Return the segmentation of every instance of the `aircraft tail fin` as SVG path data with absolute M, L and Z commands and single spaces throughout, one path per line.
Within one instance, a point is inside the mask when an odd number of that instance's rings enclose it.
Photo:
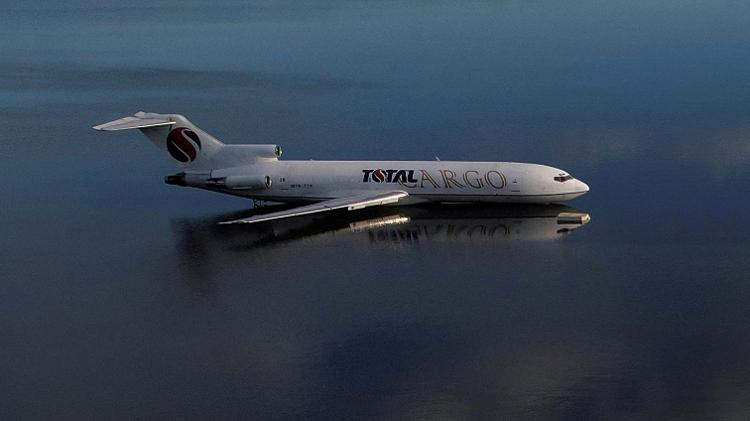
M 133 115 L 94 126 L 95 130 L 112 131 L 138 129 L 157 147 L 166 153 L 189 173 L 209 173 L 213 170 L 251 164 L 263 160 L 276 160 L 281 154 L 281 147 L 277 145 L 226 145 L 214 137 L 199 128 L 182 115 L 176 114 L 167 114 L 147 113 L 140 111 Z
M 138 129 L 152 141 L 157 147 L 165 152 L 187 170 L 191 172 L 209 172 L 214 169 L 226 168 L 235 166 L 251 164 L 261 159 L 277 159 L 281 154 L 281 148 L 276 145 L 226 145 L 190 122 L 187 118 L 178 114 L 166 114 L 148 113 L 140 111 L 132 116 L 125 117 L 109 122 L 94 126 L 94 129 L 104 131 L 116 131 L 132 129 Z
M 224 144 L 194 125 L 182 115 L 174 114 L 168 114 L 146 113 L 141 111 L 129 116 L 95 126 L 94 129 L 104 131 L 116 131 L 132 129 L 138 129 L 150 139 L 152 143 L 165 152 L 184 168 L 197 170 L 208 169 L 213 166 L 210 157 L 217 153 L 224 145 Z

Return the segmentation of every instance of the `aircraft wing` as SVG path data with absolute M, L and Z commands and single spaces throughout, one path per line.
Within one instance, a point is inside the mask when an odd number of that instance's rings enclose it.
M 219 224 L 234 224 L 243 223 L 247 224 L 311 214 L 347 208 L 348 211 L 356 210 L 372 206 L 377 206 L 395 203 L 409 194 L 403 191 L 393 191 L 391 192 L 376 192 L 342 197 L 323 201 L 312 204 L 276 212 L 240 219 L 221 222 Z

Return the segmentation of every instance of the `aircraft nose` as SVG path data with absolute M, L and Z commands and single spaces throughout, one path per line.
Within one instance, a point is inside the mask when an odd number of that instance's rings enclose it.
M 583 193 L 587 193 L 590 189 L 588 185 L 585 183 L 579 180 L 576 180 L 577 184 L 577 190 L 583 192 Z

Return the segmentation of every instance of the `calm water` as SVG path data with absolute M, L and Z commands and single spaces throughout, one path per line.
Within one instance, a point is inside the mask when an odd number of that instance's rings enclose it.
M 750 220 L 748 195 L 750 176 L 750 3 L 735 1 L 557 1 L 437 2 L 407 1 L 223 2 L 165 2 L 0 2 L 0 214 L 0 419 L 748 419 L 750 413 Z M 590 224 L 561 233 L 553 215 L 561 208 L 395 208 L 245 227 L 217 227 L 215 221 L 247 212 L 248 201 L 162 184 L 162 177 L 177 169 L 137 133 L 102 134 L 89 127 L 139 110 L 182 113 L 227 143 L 261 142 L 283 144 L 286 159 L 446 159 L 531 161 L 562 167 L 590 184 L 592 192 L 568 205 L 591 214 Z

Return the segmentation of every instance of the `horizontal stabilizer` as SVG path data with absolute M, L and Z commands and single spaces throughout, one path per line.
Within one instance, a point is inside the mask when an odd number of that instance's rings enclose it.
M 144 112 L 140 112 L 132 116 L 126 117 L 109 122 L 94 126 L 93 129 L 105 131 L 114 131 L 132 129 L 140 129 L 152 127 L 167 126 L 176 124 L 176 122 L 169 119 L 161 118 L 154 118 L 146 117 Z
M 243 223 L 247 224 L 292 217 L 340 209 L 346 209 L 350 211 L 372 206 L 377 206 L 395 203 L 409 194 L 403 191 L 394 191 L 385 193 L 379 192 L 332 199 L 308 205 L 281 211 L 234 220 L 222 222 L 219 224 L 234 224 Z

